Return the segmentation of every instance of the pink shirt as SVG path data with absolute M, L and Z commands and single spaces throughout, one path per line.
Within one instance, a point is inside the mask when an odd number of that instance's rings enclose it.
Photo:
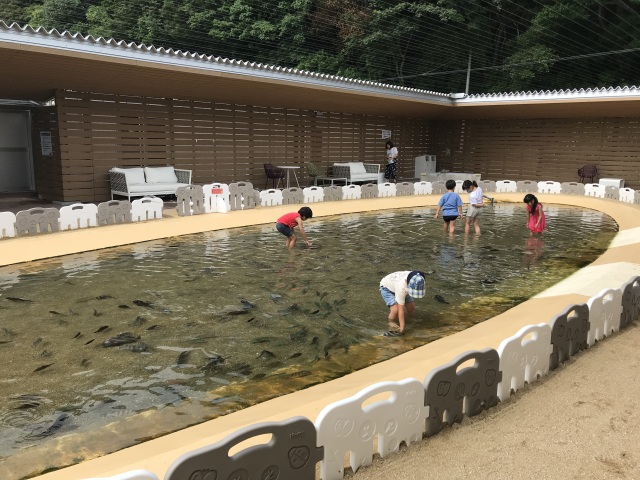
M 287 214 L 286 214 L 281 217 L 277 220 L 277 223 L 281 223 L 293 229 L 294 227 L 298 225 L 296 219 L 302 216 L 297 212 L 292 212 Z

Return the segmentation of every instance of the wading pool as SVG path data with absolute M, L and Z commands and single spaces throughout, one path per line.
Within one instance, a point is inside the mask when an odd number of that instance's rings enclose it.
M 442 234 L 442 221 L 433 219 L 434 208 L 416 208 L 316 219 L 305 223 L 309 236 L 320 248 L 308 250 L 300 241 L 295 251 L 287 251 L 273 224 L 183 237 L 0 268 L 0 349 L 2 397 L 0 408 L 0 457 L 23 457 L 25 470 L 11 473 L 17 479 L 33 472 L 39 450 L 65 436 L 64 448 L 58 446 L 61 467 L 80 460 L 76 447 L 86 442 L 88 434 L 102 428 L 117 429 L 127 421 L 117 444 L 92 440 L 93 453 L 102 454 L 283 394 L 347 374 L 493 317 L 552 285 L 594 260 L 604 251 L 618 229 L 614 221 L 600 212 L 578 208 L 546 205 L 548 230 L 543 237 L 528 237 L 524 205 L 501 205 L 484 209 L 481 236 L 458 234 L 452 237 Z M 408 323 L 406 335 L 396 340 L 380 336 L 386 325 L 386 311 L 378 290 L 379 280 L 389 272 L 419 268 L 427 274 L 427 297 L 417 300 L 416 318 Z

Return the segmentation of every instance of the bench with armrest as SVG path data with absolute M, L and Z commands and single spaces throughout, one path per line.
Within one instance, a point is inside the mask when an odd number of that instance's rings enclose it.
M 380 165 L 376 164 L 366 164 L 362 162 L 349 162 L 345 163 L 333 163 L 333 177 L 342 177 L 347 178 L 348 183 L 365 182 L 373 182 L 378 183 L 380 174 Z
M 176 191 L 179 187 L 190 185 L 192 170 L 176 169 L 172 166 L 164 166 L 162 167 L 134 167 L 124 168 L 114 167 L 109 171 L 111 187 L 111 198 L 113 199 L 115 195 L 125 196 L 129 200 L 133 197 L 153 196 L 162 195 L 175 195 Z

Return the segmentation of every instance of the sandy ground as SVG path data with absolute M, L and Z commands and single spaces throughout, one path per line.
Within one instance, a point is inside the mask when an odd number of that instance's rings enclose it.
M 573 357 L 558 369 L 522 390 L 500 405 L 475 417 L 468 418 L 435 436 L 401 449 L 399 454 L 375 459 L 372 465 L 359 469 L 355 474 L 348 472 L 344 477 L 361 480 L 464 479 L 640 479 L 640 394 L 639 363 L 640 326 L 635 324 Z

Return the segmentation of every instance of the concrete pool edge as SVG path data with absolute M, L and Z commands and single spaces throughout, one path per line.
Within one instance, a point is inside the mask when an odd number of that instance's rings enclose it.
M 409 377 L 422 380 L 431 369 L 445 363 L 462 351 L 489 347 L 496 348 L 500 342 L 523 326 L 549 320 L 569 304 L 586 301 L 589 297 L 579 283 L 564 293 L 543 298 L 534 298 L 500 315 L 464 331 L 429 344 L 390 360 L 330 382 L 274 399 L 229 415 L 99 458 L 37 477 L 43 479 L 76 479 L 112 475 L 137 468 L 145 468 L 162 477 L 170 463 L 182 453 L 217 441 L 243 426 L 264 421 L 282 420 L 299 414 L 313 420 L 321 410 L 330 403 L 350 396 L 367 386 L 383 380 L 397 381 Z M 334 202 L 312 205 L 316 217 L 331 215 L 396 208 L 434 206 L 440 196 L 415 196 L 367 200 Z M 640 226 L 637 206 L 589 197 L 539 194 L 541 202 L 585 207 L 604 212 L 614 218 L 622 231 Z M 228 214 L 215 214 L 216 229 L 238 227 L 238 223 L 251 224 L 263 224 L 267 213 L 271 222 L 281 213 L 298 207 L 286 206 L 263 208 Z M 200 224 L 204 227 L 201 231 L 212 230 L 209 215 L 185 218 L 174 218 L 140 224 L 146 226 L 157 226 L 157 230 L 166 232 L 161 238 L 174 236 L 180 233 L 194 233 Z M 117 236 L 114 246 L 141 241 L 139 231 L 131 235 L 121 236 L 131 224 L 85 230 L 100 237 L 95 245 L 88 242 L 86 234 L 76 236 L 86 251 L 105 247 L 105 237 Z M 592 264 L 602 265 L 605 272 L 607 264 L 616 270 L 621 260 L 616 247 L 610 249 Z M 640 260 L 640 247 L 627 239 L 623 247 L 625 259 L 631 252 L 636 267 Z M 39 240 L 45 242 L 57 236 L 67 236 L 64 247 L 68 250 L 72 231 L 59 234 L 8 240 L 15 243 L 21 240 Z M 521 206 L 522 194 L 495 194 L 497 201 L 518 202 Z M 608 285 L 606 275 L 599 280 L 602 288 L 608 287 L 619 288 L 620 284 Z M 43 247 L 36 252 L 49 252 L 53 249 Z M 175 226 L 185 224 L 185 232 Z

